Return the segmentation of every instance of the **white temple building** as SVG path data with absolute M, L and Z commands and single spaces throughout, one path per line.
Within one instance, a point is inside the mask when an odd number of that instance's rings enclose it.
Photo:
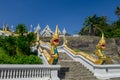
M 34 31 L 35 34 L 37 32 L 41 34 L 39 36 L 47 37 L 51 37 L 54 33 L 55 32 L 51 30 L 48 24 L 41 32 L 37 31 L 41 28 L 39 24 L 38 23 L 37 27 L 33 27 L 32 23 L 30 26 L 30 28 L 29 32 L 32 32 L 32 27 Z M 4 35 L 7 36 L 12 35 L 12 31 L 14 33 L 13 29 L 13 25 L 12 25 L 10 30 L 9 27 L 6 26 L 8 25 L 3 25 L 3 30 L 0 30 L 0 35 L 6 34 Z M 63 37 L 64 35 L 64 30 L 65 32 L 66 33 L 65 27 L 62 32 L 60 30 L 57 24 L 56 27 L 58 27 L 59 37 Z
M 48 24 L 42 31 L 40 34 L 41 36 L 46 37 L 51 37 L 54 33 L 55 32 L 51 30 Z M 63 34 L 60 30 L 57 24 L 56 27 L 58 27 L 59 36 L 62 37 L 63 35 Z
M 49 25 L 47 25 L 40 34 L 41 36 L 46 37 L 50 37 L 54 34 L 52 30 L 50 29 Z

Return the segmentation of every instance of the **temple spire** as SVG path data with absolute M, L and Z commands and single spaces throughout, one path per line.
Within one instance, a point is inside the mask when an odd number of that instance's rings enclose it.
M 63 32 L 64 36 L 66 33 L 66 29 L 64 28 L 62 32 Z
M 59 37 L 58 29 L 58 25 L 56 25 L 56 29 L 54 35 L 53 36 L 57 38 Z

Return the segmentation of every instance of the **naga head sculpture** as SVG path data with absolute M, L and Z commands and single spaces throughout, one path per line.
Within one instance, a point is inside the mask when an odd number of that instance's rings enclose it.
M 51 42 L 53 45 L 58 46 L 59 42 L 59 36 L 58 32 L 58 28 L 57 26 L 54 34 L 53 34 Z
M 104 38 L 104 34 L 102 32 L 102 37 L 96 47 L 97 47 L 97 49 L 105 50 L 106 46 L 106 42 Z

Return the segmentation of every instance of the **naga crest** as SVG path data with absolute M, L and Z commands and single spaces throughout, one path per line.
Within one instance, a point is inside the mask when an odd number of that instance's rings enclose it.
M 58 31 L 58 27 L 57 25 L 55 32 L 52 37 L 51 43 L 56 46 L 58 46 L 59 42 L 59 36 Z
M 102 32 L 102 37 L 96 47 L 98 49 L 105 50 L 106 46 L 106 42 L 104 38 L 104 34 Z

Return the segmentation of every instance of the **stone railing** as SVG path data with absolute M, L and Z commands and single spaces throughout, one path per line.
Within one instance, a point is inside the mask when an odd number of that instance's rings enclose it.
M 21 80 L 19 79 L 24 80 L 24 79 L 27 80 L 25 79 L 34 80 L 59 80 L 58 75 L 58 71 L 60 68 L 60 66 L 58 65 L 21 65 L 23 64 L 19 65 L 19 64 L 17 65 L 11 64 L 12 65 L 8 64 L 4 64 L 2 65 L 1 63 L 0 68 L 0 80 Z
M 63 51 L 67 54 L 72 58 L 73 58 L 73 60 L 80 62 L 82 64 L 94 74 L 94 76 L 95 76 L 99 79 L 107 79 L 120 77 L 120 65 L 118 64 L 113 64 L 109 65 L 111 64 L 101 65 L 96 65 L 87 59 L 80 55 L 76 55 L 63 46 L 59 47 L 58 46 L 58 51 L 61 52 L 62 51 L 63 53 Z
M 49 64 L 44 54 L 42 53 L 44 52 L 39 50 L 41 49 L 38 49 L 38 56 L 41 60 L 42 58 L 43 64 L 45 64 L 49 65 Z
M 120 77 L 120 64 L 113 64 L 109 65 L 111 64 L 101 65 L 97 65 L 93 63 L 84 57 L 80 55 L 74 55 L 76 54 L 71 52 L 73 51 L 71 51 L 64 46 L 59 46 L 58 48 L 58 52 L 64 52 L 69 55 L 72 59 L 81 63 L 82 64 L 94 74 L 94 76 L 95 76 L 99 79 L 107 79 Z M 44 47 L 50 47 L 46 44 L 44 44 Z
M 45 48 L 50 49 L 51 46 L 50 43 L 46 42 L 40 41 L 40 45 L 43 47 L 47 47 Z

